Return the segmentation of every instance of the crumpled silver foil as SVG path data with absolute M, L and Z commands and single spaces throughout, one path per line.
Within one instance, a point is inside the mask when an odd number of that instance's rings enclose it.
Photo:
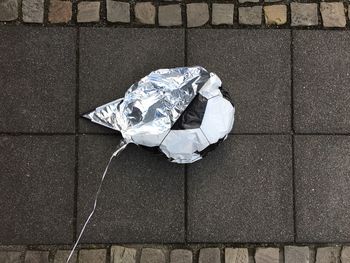
M 123 137 L 127 143 L 133 143 L 150 147 L 159 146 L 169 132 L 172 126 L 197 94 L 199 89 L 210 79 L 210 73 L 201 67 L 197 66 L 195 67 L 183 67 L 168 69 L 160 69 L 152 72 L 130 87 L 127 91 L 124 98 L 118 99 L 102 106 L 84 116 L 93 122 L 121 132 Z

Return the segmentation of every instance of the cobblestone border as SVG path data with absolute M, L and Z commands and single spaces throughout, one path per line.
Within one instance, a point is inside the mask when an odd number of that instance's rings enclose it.
M 110 246 L 96 245 L 91 245 L 80 248 L 73 256 L 71 262 L 92 263 L 166 263 L 255 263 L 324 263 L 335 262 L 350 263 L 350 246 L 325 246 L 321 247 L 309 246 L 300 246 L 266 247 L 262 246 L 252 247 L 212 246 L 203 246 L 199 245 L 178 247 L 174 246 L 131 245 L 125 246 L 114 245 Z M 0 262 L 4 263 L 13 262 L 60 263 L 65 263 L 70 251 L 68 247 L 46 246 L 5 246 L 0 248 Z
M 140 27 L 213 27 L 217 28 L 258 27 L 286 28 L 293 27 L 320 28 L 350 28 L 350 12 L 348 12 L 348 2 L 307 2 L 303 1 L 293 2 L 286 0 L 228 0 L 201 2 L 195 2 L 167 0 L 153 2 L 145 0 L 141 2 L 129 1 L 102 0 L 98 1 L 91 0 L 87 1 L 70 0 L 1 0 L 0 5 L 0 24 L 23 24 L 60 25 L 78 25 Z

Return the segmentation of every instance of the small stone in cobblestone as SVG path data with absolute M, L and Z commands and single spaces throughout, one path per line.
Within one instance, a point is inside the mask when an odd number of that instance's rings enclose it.
M 52 0 L 50 1 L 48 19 L 50 23 L 66 23 L 70 21 L 72 16 L 72 3 L 69 1 Z
M 279 263 L 280 259 L 279 254 L 279 249 L 277 248 L 257 248 L 255 254 L 255 263 Z
M 162 26 L 177 26 L 182 25 L 182 19 L 181 10 L 181 6 L 178 4 L 174 4 L 176 5 L 165 5 L 159 6 L 159 11 L 158 15 L 159 25 Z
M 144 248 L 146 249 L 142 249 L 141 257 L 140 259 L 140 263 L 165 263 L 165 256 L 163 251 L 159 249 L 158 249 Z
M 317 249 L 316 258 L 316 263 L 340 263 L 340 252 L 341 248 L 339 247 L 322 247 L 324 248 L 319 248 Z
M 130 21 L 130 4 L 127 2 L 122 2 L 110 0 L 107 0 L 107 20 L 110 22 L 116 22 L 129 23 Z
M 112 246 L 111 250 L 110 263 L 135 263 L 136 261 L 136 249 L 123 247 L 121 246 Z
M 140 2 L 135 4 L 135 16 L 138 22 L 145 24 L 155 24 L 155 20 L 156 12 L 155 6 L 150 2 Z
M 190 27 L 198 27 L 203 25 L 207 23 L 209 19 L 209 13 L 208 4 L 206 3 L 192 3 L 186 5 L 187 19 L 187 26 Z
M 78 262 L 81 263 L 105 263 L 106 259 L 106 255 L 107 253 L 106 249 L 83 249 L 79 251 L 79 258 Z
M 311 26 L 318 25 L 318 8 L 316 3 L 300 3 L 294 2 L 290 4 L 291 10 L 291 25 L 294 26 Z
M 22 3 L 22 7 L 23 21 L 29 23 L 41 23 L 43 22 L 44 14 L 44 0 L 23 0 Z
M 100 18 L 99 13 L 100 15 L 100 2 L 90 2 L 84 1 L 86 2 L 82 2 L 78 3 L 78 11 L 77 20 L 79 23 L 86 22 L 98 22 Z
M 49 252 L 47 251 L 27 251 L 25 255 L 25 263 L 49 263 Z
M 3 263 L 21 263 L 21 252 L 13 251 L 0 251 L 0 262 Z
M 228 24 L 228 25 L 233 24 L 234 10 L 234 4 L 221 4 L 213 3 L 212 8 L 212 23 L 213 25 Z
M 249 258 L 248 249 L 246 248 L 226 248 L 225 251 L 225 263 L 249 263 Z
M 309 259 L 310 251 L 308 247 L 290 246 L 286 246 L 284 249 L 284 253 L 285 263 L 309 263 Z
M 284 5 L 271 5 L 269 6 L 264 6 L 265 21 L 267 25 L 282 25 L 286 23 L 287 21 L 287 7 Z
M 342 2 L 321 2 L 320 5 L 320 10 L 324 27 L 345 27 L 346 25 L 346 20 L 344 6 Z
M 260 6 L 255 6 L 253 7 L 239 7 L 239 11 L 238 9 L 239 15 L 239 22 L 240 24 L 251 25 L 260 25 L 261 23 L 262 11 L 262 7 Z
M 71 251 L 69 250 L 58 250 L 55 255 L 54 259 L 54 263 L 66 263 L 67 260 L 69 256 Z M 70 263 L 76 263 L 77 261 L 77 252 L 75 251 L 72 256 L 69 262 Z
M 198 263 L 219 263 L 221 262 L 220 255 L 220 249 L 218 248 L 205 248 L 200 250 Z
M 341 253 L 341 262 L 344 263 L 350 263 L 350 247 L 348 246 L 346 246 L 342 248 Z
M 1 0 L 0 3 L 0 21 L 7 21 L 16 20 L 18 17 L 18 0 Z
M 175 249 L 177 250 L 172 250 L 170 254 L 170 263 L 192 263 L 193 261 L 192 251 L 183 249 Z

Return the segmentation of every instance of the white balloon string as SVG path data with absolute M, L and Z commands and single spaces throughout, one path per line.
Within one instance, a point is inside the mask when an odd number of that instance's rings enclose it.
M 94 203 L 93 208 L 85 223 L 82 229 L 81 230 L 77 240 L 76 241 L 74 246 L 71 251 L 67 260 L 66 263 L 68 263 L 72 256 L 84 232 L 86 227 L 94 213 L 96 209 L 97 205 L 98 198 L 101 191 L 102 185 L 109 167 L 113 158 L 117 156 L 124 150 L 128 143 L 124 140 L 122 140 L 119 145 L 117 149 L 112 155 L 109 160 L 109 161 L 101 178 L 99 186 L 97 191 L 95 195 Z

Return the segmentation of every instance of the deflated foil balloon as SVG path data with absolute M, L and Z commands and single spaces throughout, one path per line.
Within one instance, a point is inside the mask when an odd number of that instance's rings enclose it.
M 101 106 L 84 116 L 93 122 L 121 132 L 126 144 L 131 143 L 157 149 L 163 153 L 172 161 L 178 163 L 190 163 L 200 159 L 219 142 L 225 139 L 233 126 L 235 109 L 225 91 L 221 87 L 221 81 L 217 75 L 201 67 L 183 67 L 168 69 L 160 69 L 152 72 L 130 87 L 126 92 L 124 97 Z

